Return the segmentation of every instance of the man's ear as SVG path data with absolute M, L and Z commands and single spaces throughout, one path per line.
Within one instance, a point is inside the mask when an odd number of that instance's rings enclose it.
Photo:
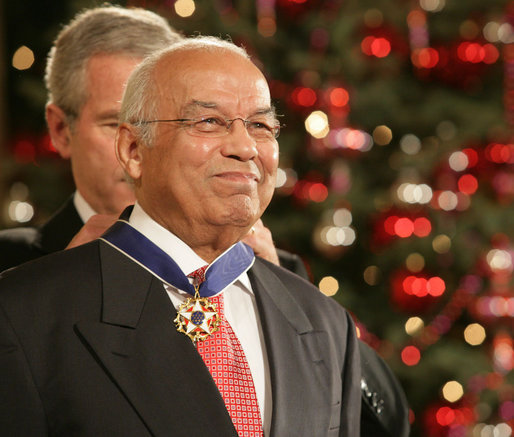
M 61 108 L 54 104 L 51 103 L 46 105 L 46 117 L 48 128 L 52 143 L 62 158 L 69 159 L 71 155 L 71 132 L 67 116 Z
M 135 131 L 136 128 L 132 125 L 123 122 L 118 129 L 116 137 L 115 148 L 117 159 L 127 175 L 135 182 L 141 177 L 142 152 L 143 144 L 139 141 Z

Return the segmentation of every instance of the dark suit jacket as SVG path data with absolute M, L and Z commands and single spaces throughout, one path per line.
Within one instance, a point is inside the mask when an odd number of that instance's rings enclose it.
M 0 272 L 9 268 L 17 266 L 23 263 L 60 250 L 63 250 L 83 225 L 82 221 L 74 205 L 72 197 L 45 223 L 39 227 L 22 227 L 4 230 L 0 231 Z
M 363 380 L 365 384 L 362 391 L 361 437 L 407 437 L 409 433 L 408 406 L 404 393 L 396 378 L 376 352 L 359 341 L 359 348 L 361 355 Z M 64 249 L 79 230 L 83 224 L 74 205 L 71 197 L 52 217 L 49 221 L 38 228 L 19 228 L 0 231 L 0 271 L 16 266 L 44 255 Z M 297 255 L 278 249 L 279 260 L 282 266 L 306 279 L 308 276 L 302 261 Z
M 5 435 L 31 437 L 53 436 L 124 437 L 138 436 L 211 437 L 237 437 L 232 423 L 209 372 L 190 340 L 174 328 L 173 321 L 177 313 L 159 280 L 101 240 L 80 247 L 48 256 L 6 272 L 0 282 L 0 373 L 3 377 L 0 386 L 0 428 Z M 278 437 L 358 436 L 360 409 L 360 365 L 355 334 L 350 317 L 344 309 L 298 276 L 257 258 L 249 274 L 256 297 L 263 328 L 271 375 L 273 406 L 271 436 Z

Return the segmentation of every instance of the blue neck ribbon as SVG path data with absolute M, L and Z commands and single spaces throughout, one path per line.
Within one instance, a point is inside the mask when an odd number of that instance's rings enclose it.
M 125 221 L 119 220 L 102 235 L 101 240 L 105 241 L 125 255 L 144 267 L 163 282 L 194 295 L 195 289 L 175 261 L 165 252 Z M 243 242 L 239 242 L 208 266 L 205 276 L 206 280 L 199 286 L 199 293 L 201 297 L 210 297 L 219 293 L 234 282 L 238 277 L 252 266 L 255 258 L 253 250 Z

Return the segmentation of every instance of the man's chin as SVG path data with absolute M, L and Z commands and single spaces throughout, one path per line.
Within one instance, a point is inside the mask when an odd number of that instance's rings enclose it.
M 231 196 L 230 202 L 226 203 L 221 210 L 220 218 L 222 223 L 242 228 L 251 227 L 260 217 L 258 205 L 259 203 L 245 195 L 239 195 L 237 196 Z

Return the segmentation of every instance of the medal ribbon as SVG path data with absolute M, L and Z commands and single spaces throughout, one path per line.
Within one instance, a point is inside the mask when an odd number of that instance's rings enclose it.
M 99 238 L 106 242 L 142 266 L 162 281 L 189 293 L 194 296 L 196 291 L 193 286 L 177 264 L 170 256 L 133 227 L 126 221 L 119 220 Z M 205 274 L 205 280 L 200 286 L 198 291 L 201 297 L 210 297 L 219 293 L 234 282 L 238 277 L 252 266 L 255 258 L 253 250 L 245 244 L 240 241 L 209 265 Z

